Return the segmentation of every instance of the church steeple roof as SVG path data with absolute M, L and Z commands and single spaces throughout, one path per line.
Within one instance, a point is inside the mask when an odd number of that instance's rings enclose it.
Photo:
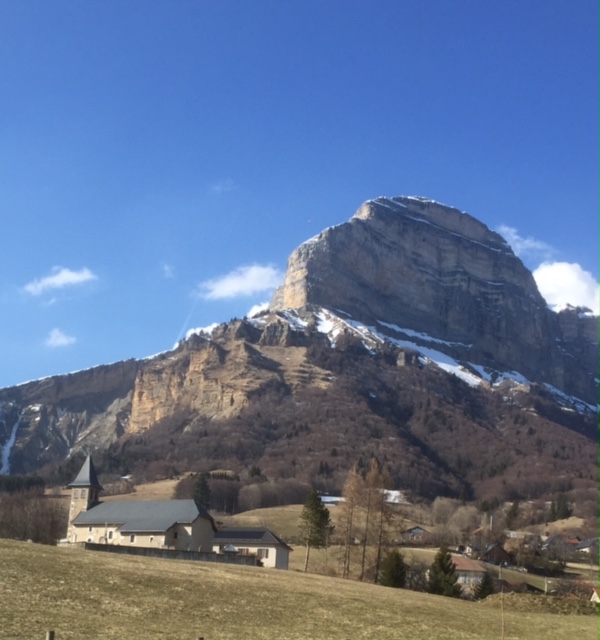
M 88 455 L 79 473 L 73 482 L 66 486 L 69 488 L 76 488 L 80 487 L 91 488 L 95 488 L 101 490 L 103 489 L 99 483 L 91 455 Z

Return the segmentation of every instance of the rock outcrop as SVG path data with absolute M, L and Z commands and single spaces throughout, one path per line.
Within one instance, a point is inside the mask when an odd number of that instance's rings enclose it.
M 587 319 L 580 314 L 559 315 L 549 310 L 531 274 L 502 237 L 471 216 L 451 208 L 418 197 L 377 198 L 363 204 L 349 222 L 327 229 L 295 250 L 290 257 L 284 285 L 274 294 L 271 306 L 274 310 L 318 306 L 342 312 L 385 333 L 388 325 L 431 336 L 440 348 L 462 360 L 501 371 L 518 371 L 530 380 L 547 382 L 561 390 L 592 402 L 597 400 L 598 354 L 598 319 Z
M 55 376 L 0 390 L 0 441 L 4 446 L 3 452 L 6 458 L 6 467 L 4 472 L 25 473 L 33 472 L 48 463 L 67 458 L 71 451 L 101 449 L 107 446 L 125 433 L 129 419 L 134 382 L 140 363 L 134 359 L 60 376 Z M 11 451 L 6 452 L 6 446 L 14 429 L 14 436 Z

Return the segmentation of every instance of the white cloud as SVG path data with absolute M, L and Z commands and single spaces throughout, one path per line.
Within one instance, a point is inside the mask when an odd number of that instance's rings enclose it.
M 232 191 L 236 190 L 237 186 L 232 179 L 225 179 L 216 183 L 211 186 L 211 191 L 218 195 Z
M 550 307 L 557 311 L 566 305 L 589 307 L 597 316 L 599 311 L 599 286 L 593 275 L 582 268 L 580 264 L 554 261 L 557 251 L 549 244 L 531 237 L 522 237 L 515 228 L 504 225 L 495 228 L 508 242 L 516 254 L 523 259 L 529 258 L 528 263 L 539 264 L 532 272 L 540 292 Z
M 251 307 L 247 314 L 246 314 L 248 318 L 251 318 L 263 311 L 267 310 L 269 307 L 269 302 L 263 302 L 258 304 Z
M 240 267 L 223 276 L 200 283 L 196 293 L 201 297 L 208 300 L 213 300 L 247 296 L 276 288 L 282 281 L 285 274 L 272 265 L 254 265 Z
M 51 271 L 51 275 L 36 279 L 24 286 L 24 291 L 32 295 L 37 296 L 48 290 L 59 289 L 69 286 L 76 285 L 91 281 L 96 280 L 97 276 L 87 268 L 83 268 L 78 271 L 74 271 L 63 267 L 54 267 Z
M 175 268 L 171 265 L 167 263 L 162 263 L 161 266 L 164 278 L 170 279 L 175 277 Z
M 596 316 L 599 312 L 599 285 L 591 273 L 584 270 L 578 263 L 556 262 L 545 262 L 532 272 L 538 288 L 550 307 L 557 309 L 568 304 L 587 307 L 593 311 Z
M 556 253 L 552 246 L 544 242 L 531 237 L 522 237 L 515 228 L 505 225 L 500 225 L 496 230 L 499 234 L 503 236 L 511 247 L 516 255 L 520 257 L 527 257 L 536 258 L 539 260 L 550 260 Z
M 45 346 L 52 348 L 58 348 L 68 346 L 76 342 L 76 338 L 72 336 L 66 334 L 58 328 L 53 328 L 50 332 L 48 336 L 45 341 Z

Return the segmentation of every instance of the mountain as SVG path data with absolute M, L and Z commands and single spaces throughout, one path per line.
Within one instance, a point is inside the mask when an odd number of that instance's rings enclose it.
M 141 361 L 130 360 L 0 390 L 0 468 L 2 473 L 40 473 L 57 480 L 68 480 L 82 453 L 94 452 L 101 471 L 150 479 L 182 471 L 228 469 L 240 473 L 253 467 L 279 483 L 308 482 L 324 490 L 338 491 L 349 468 L 375 455 L 389 464 L 397 487 L 428 498 L 440 494 L 479 498 L 534 499 L 566 491 L 592 501 L 597 498 L 598 466 L 597 396 L 592 395 L 598 368 L 598 322 L 586 310 L 570 308 L 558 315 L 547 309 L 530 274 L 501 238 L 472 217 L 436 203 L 412 198 L 377 199 L 364 204 L 350 221 L 327 230 L 300 246 L 290 257 L 285 282 L 275 294 L 270 309 L 257 316 L 224 323 L 211 332 L 192 335 L 173 350 Z
M 432 346 L 462 361 L 484 367 L 492 377 L 506 371 L 517 371 L 529 380 L 545 382 L 564 392 L 595 403 L 598 397 L 598 319 L 582 309 L 568 310 L 558 314 L 550 310 L 538 290 L 532 275 L 515 255 L 502 237 L 468 214 L 421 198 L 377 198 L 364 203 L 349 222 L 328 229 L 299 247 L 290 257 L 284 285 L 276 292 L 272 305 L 273 309 L 300 308 L 312 305 L 340 311 L 394 338 L 414 340 L 425 346 Z

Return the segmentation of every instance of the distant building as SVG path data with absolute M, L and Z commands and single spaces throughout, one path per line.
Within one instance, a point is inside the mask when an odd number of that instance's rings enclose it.
M 98 497 L 101 490 L 91 456 L 88 456 L 77 478 L 67 487 L 72 489 L 71 497 L 68 541 L 73 543 L 82 542 L 151 548 L 163 548 L 190 551 L 212 551 L 212 535 L 216 530 L 214 520 L 207 511 L 191 500 L 129 501 L 100 502 Z
M 213 540 L 213 551 L 220 553 L 242 555 L 256 555 L 261 562 L 263 566 L 282 569 L 288 569 L 289 563 L 289 553 L 293 550 L 288 545 L 270 530 L 263 528 L 228 528 L 215 532 Z
M 248 539 L 232 536 L 227 540 L 228 530 L 218 533 L 214 520 L 207 510 L 197 504 L 194 500 L 100 501 L 99 494 L 102 490 L 91 456 L 88 456 L 75 480 L 67 486 L 71 491 L 67 543 L 90 543 L 140 548 L 169 549 L 180 551 L 197 551 L 209 553 L 224 553 L 223 547 L 243 542 L 243 546 L 237 552 L 258 556 L 266 567 L 287 568 L 290 548 L 274 534 L 266 529 L 246 531 Z M 227 549 L 225 553 L 231 553 L 233 549 Z
M 427 537 L 429 532 L 420 526 L 416 526 L 409 529 L 402 531 L 400 535 L 403 542 L 410 543 L 420 542 L 424 542 Z
M 452 554 L 452 561 L 455 567 L 458 578 L 457 583 L 460 584 L 465 594 L 472 594 L 486 572 L 485 567 L 479 562 L 461 555 L 456 555 Z

